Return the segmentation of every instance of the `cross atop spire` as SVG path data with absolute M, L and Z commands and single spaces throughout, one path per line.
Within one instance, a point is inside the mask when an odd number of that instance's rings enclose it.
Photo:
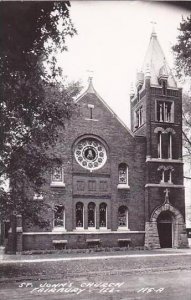
M 149 22 L 152 24 L 152 32 L 151 37 L 156 36 L 155 25 L 158 24 L 154 21 Z
M 89 85 L 87 91 L 89 93 L 95 93 L 95 91 L 93 85 L 93 81 L 92 83 L 93 79 L 93 70 L 87 70 L 87 72 L 89 75 L 88 79 L 89 83 Z

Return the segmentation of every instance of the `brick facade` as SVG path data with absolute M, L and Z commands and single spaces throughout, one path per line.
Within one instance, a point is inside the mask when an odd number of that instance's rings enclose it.
M 62 134 L 62 138 L 55 148 L 55 152 L 63 161 L 63 173 L 62 182 L 53 183 L 50 174 L 48 188 L 50 192 L 45 199 L 48 206 L 45 218 L 49 221 L 49 226 L 41 231 L 38 227 L 27 228 L 23 221 L 22 246 L 23 250 L 40 249 L 53 249 L 57 247 L 76 248 L 85 248 L 91 246 L 113 247 L 127 244 L 136 247 L 144 246 L 148 248 L 171 247 L 180 247 L 187 246 L 185 227 L 185 214 L 182 155 L 182 124 L 181 109 L 182 105 L 181 90 L 176 87 L 171 73 L 165 73 L 165 68 L 161 64 L 158 77 L 151 70 L 144 70 L 144 74 L 138 82 L 136 94 L 131 95 L 131 131 L 124 125 L 97 93 L 94 89 L 91 80 L 88 89 L 77 101 L 78 111 L 68 123 Z M 153 33 L 149 47 L 153 47 L 154 42 L 158 48 L 158 54 L 160 57 L 160 48 L 155 35 Z M 21 251 L 21 229 L 18 242 L 19 251 Z M 164 230 L 168 231 L 168 240 L 166 239 Z M 99 169 L 99 159 L 103 165 Z M 152 82 L 158 78 L 157 84 Z M 87 155 L 91 155 L 92 159 L 88 159 Z M 163 80 L 167 85 L 162 86 Z

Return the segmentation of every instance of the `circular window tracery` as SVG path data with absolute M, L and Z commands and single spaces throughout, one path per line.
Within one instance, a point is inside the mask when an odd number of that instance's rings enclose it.
M 107 156 L 105 148 L 101 142 L 93 138 L 86 138 L 80 141 L 79 141 L 75 148 L 74 152 L 76 161 L 84 168 L 92 170 L 98 169 L 102 167 L 105 163 L 107 159 Z

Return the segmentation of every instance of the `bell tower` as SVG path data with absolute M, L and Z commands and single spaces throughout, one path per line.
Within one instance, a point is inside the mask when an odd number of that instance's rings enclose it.
M 165 56 L 158 40 L 156 32 L 153 30 L 141 70 L 137 74 L 136 87 L 136 91 L 130 95 L 131 103 L 131 128 L 135 135 L 145 137 L 146 145 L 145 170 L 146 170 L 145 181 L 145 247 L 149 248 L 172 247 L 180 247 L 187 246 L 187 240 L 185 228 L 185 206 L 183 176 L 182 145 L 182 90 L 177 87 L 177 83 L 167 62 Z M 168 236 L 165 241 L 165 236 Z

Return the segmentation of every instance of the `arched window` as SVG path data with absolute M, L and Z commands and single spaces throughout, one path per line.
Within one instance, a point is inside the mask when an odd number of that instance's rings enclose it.
M 84 207 L 83 203 L 79 202 L 77 203 L 76 204 L 76 228 L 83 228 L 84 226 Z
M 118 210 L 118 227 L 121 228 L 128 228 L 128 210 L 126 206 L 120 206 Z
M 106 228 L 107 226 L 107 204 L 103 203 L 101 203 L 99 207 L 100 220 L 99 221 L 99 227 Z
M 159 171 L 161 174 L 161 178 L 160 183 L 167 183 L 171 184 L 173 183 L 172 180 L 172 173 L 174 170 L 175 169 L 171 166 L 158 166 L 160 167 L 156 170 Z
M 65 213 L 64 206 L 62 205 L 56 205 L 54 208 L 54 219 L 53 221 L 54 227 L 65 227 Z
M 96 224 L 95 223 L 95 219 L 96 215 L 94 214 L 96 214 L 95 207 L 95 203 L 91 202 L 88 204 L 88 227 L 91 228 L 95 228 Z
M 128 184 L 128 169 L 126 164 L 125 163 L 121 163 L 119 166 L 118 172 L 119 176 L 119 184 Z
M 170 132 L 166 133 L 168 134 L 168 158 L 171 159 L 172 159 L 172 133 Z
M 162 158 L 162 133 L 160 130 L 158 133 L 158 158 Z

